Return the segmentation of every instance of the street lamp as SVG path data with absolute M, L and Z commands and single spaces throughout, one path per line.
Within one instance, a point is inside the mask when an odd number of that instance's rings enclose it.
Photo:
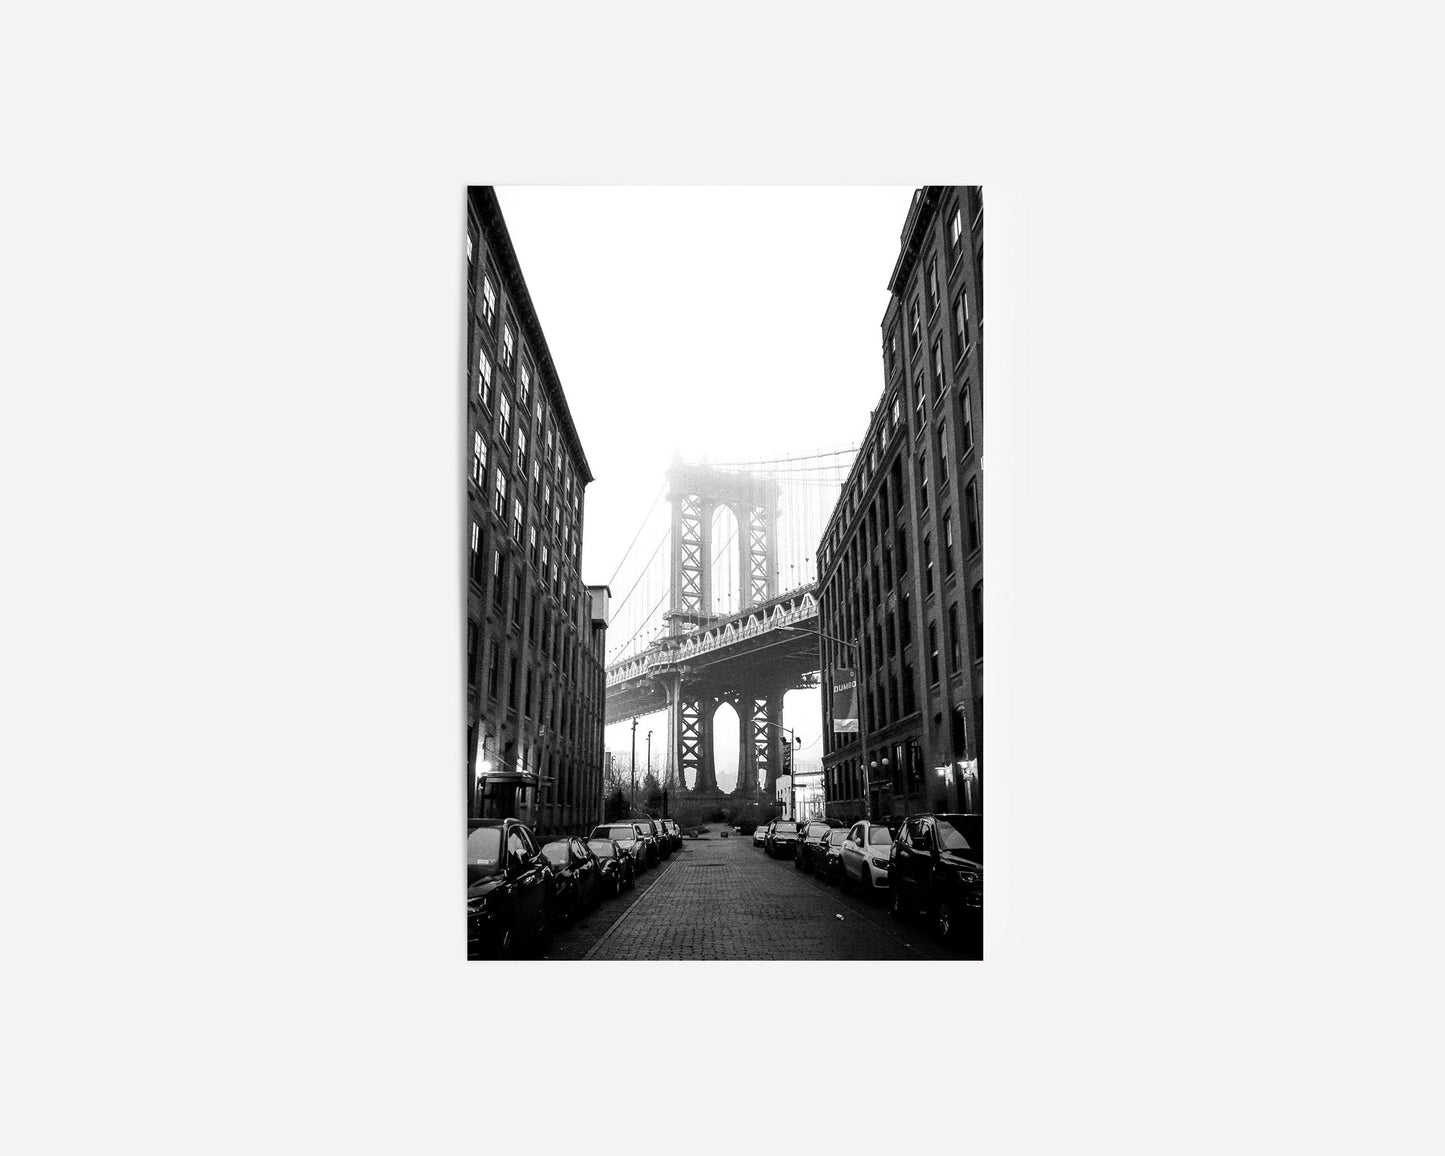
M 862 754 L 860 765 L 863 772 L 863 792 L 865 807 L 871 820 L 876 820 L 871 801 L 870 767 L 867 736 L 868 731 L 867 722 L 863 717 L 864 698 L 861 665 L 858 660 L 858 648 L 856 640 L 850 641 L 839 638 L 821 630 L 794 626 L 780 626 L 778 630 L 805 633 L 834 642 L 848 650 L 858 678 L 857 697 L 857 707 L 859 715 L 859 735 Z M 872 766 L 877 767 L 876 761 Z
M 647 734 L 647 751 L 646 774 L 651 776 L 653 768 L 651 760 L 651 746 L 653 731 L 649 730 Z
M 790 746 L 794 748 L 801 746 L 801 740 L 797 737 L 794 729 L 778 724 L 771 723 L 764 720 L 759 720 L 761 725 L 784 731 L 789 735 Z M 796 799 L 795 783 L 796 779 L 796 765 L 790 767 L 790 787 L 789 814 L 795 819 Z
M 635 758 L 636 734 L 638 723 L 638 719 L 634 717 L 631 730 L 632 737 L 630 770 L 631 776 L 631 790 L 629 814 L 635 809 L 635 790 L 636 786 L 635 773 Z

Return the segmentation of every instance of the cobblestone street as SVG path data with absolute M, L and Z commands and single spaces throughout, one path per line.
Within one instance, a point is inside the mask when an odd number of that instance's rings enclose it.
M 715 831 L 698 840 L 688 840 L 663 866 L 640 877 L 638 891 L 620 901 L 609 901 L 558 937 L 549 959 L 666 960 L 960 959 L 966 956 L 935 941 L 919 923 L 893 921 L 881 896 L 872 903 L 798 870 L 790 861 L 770 859 L 746 837 L 720 838 Z

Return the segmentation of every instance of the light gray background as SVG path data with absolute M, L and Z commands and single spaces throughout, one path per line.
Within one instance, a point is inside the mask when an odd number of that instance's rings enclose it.
M 1402 4 L 1355 14 L 1275 4 L 1193 11 L 1134 5 L 1014 7 L 1001 16 L 962 6 L 740 3 L 721 10 L 624 3 L 502 10 L 474 4 L 376 10 L 300 4 L 230 16 L 158 5 L 22 12 L 0 50 L 10 120 L 4 242 L 7 361 L 0 452 L 6 501 L 5 736 L 8 1122 L 26 1152 L 140 1146 L 154 1152 L 531 1150 L 563 1147 L 622 1117 L 688 1152 L 738 1149 L 764 1124 L 870 1151 L 899 1144 L 916 1113 L 944 1146 L 984 1151 L 1435 1151 L 1438 1030 L 1439 566 L 1437 327 L 1439 308 L 1434 40 Z M 461 959 L 460 404 L 463 185 L 477 182 L 982 182 L 987 198 L 990 957 L 982 966 L 469 968 Z M 543 1057 L 608 1025 L 676 1041 L 638 1077 L 602 1076 L 560 1111 L 544 1093 Z M 788 1064 L 753 1043 L 762 1025 L 868 1035 L 866 1097 L 830 1067 Z

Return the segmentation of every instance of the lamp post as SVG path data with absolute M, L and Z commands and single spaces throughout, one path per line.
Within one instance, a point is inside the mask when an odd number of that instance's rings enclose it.
M 649 730 L 647 734 L 647 752 L 646 775 L 651 775 L 653 769 L 651 759 L 651 746 L 653 731 Z
M 796 770 L 795 766 L 790 764 L 789 771 L 790 785 L 789 810 L 790 818 L 796 820 L 796 792 L 795 788 Z M 786 732 L 789 736 L 790 748 L 795 748 L 801 745 L 801 740 L 796 737 L 795 729 L 761 720 L 761 725 Z
M 858 679 L 857 707 L 859 715 L 859 734 L 862 756 L 860 761 L 863 777 L 863 794 L 865 809 L 870 819 L 876 821 L 871 801 L 871 787 L 869 771 L 869 757 L 867 735 L 868 728 L 863 709 L 864 700 L 861 665 L 858 661 L 858 648 L 856 640 L 848 641 L 822 631 L 792 626 L 781 626 L 779 630 L 807 633 L 833 642 L 847 649 Z M 821 600 L 819 611 L 821 615 Z
M 635 762 L 636 732 L 638 724 L 638 719 L 634 717 L 632 724 L 631 762 L 630 766 L 631 778 L 631 789 L 629 815 L 635 808 L 635 790 L 636 786 L 635 771 Z

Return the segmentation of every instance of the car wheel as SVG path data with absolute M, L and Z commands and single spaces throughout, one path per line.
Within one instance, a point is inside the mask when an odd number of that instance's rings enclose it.
M 938 903 L 934 919 L 934 930 L 939 939 L 945 942 L 950 942 L 953 936 L 954 926 L 952 907 L 948 900 L 942 898 Z

